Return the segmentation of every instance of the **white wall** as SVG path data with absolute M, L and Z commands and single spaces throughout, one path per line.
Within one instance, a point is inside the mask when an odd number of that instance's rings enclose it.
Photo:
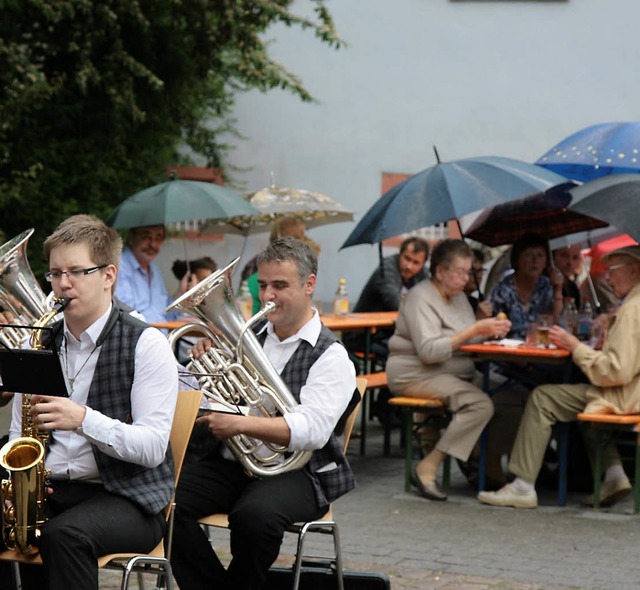
M 639 0 L 493 1 L 409 0 L 326 0 L 341 36 L 350 46 L 335 52 L 319 42 L 311 33 L 279 27 L 269 30 L 272 56 L 300 76 L 319 103 L 307 105 L 279 89 L 266 94 L 254 92 L 238 96 L 236 112 L 240 132 L 250 139 L 237 143 L 232 163 L 252 170 L 238 176 L 250 191 L 268 185 L 271 170 L 277 184 L 321 191 L 356 211 L 356 222 L 381 194 L 380 180 L 382 172 L 417 172 L 436 163 L 431 146 L 437 145 L 442 161 L 482 155 L 501 155 L 533 162 L 559 140 L 583 127 L 600 122 L 637 119 L 638 73 L 635 56 L 640 7 Z M 346 276 L 353 300 L 377 262 L 377 246 L 356 246 L 337 252 L 355 223 L 344 223 L 310 230 L 310 234 L 322 247 L 317 298 L 329 301 L 340 276 Z M 264 246 L 267 236 L 250 238 L 247 256 Z M 293 11 L 309 13 L 314 4 L 309 0 L 296 0 Z M 224 257 L 239 246 L 225 247 Z

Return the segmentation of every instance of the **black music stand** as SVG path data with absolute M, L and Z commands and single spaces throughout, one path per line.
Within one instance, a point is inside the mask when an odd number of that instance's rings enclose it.
M 6 391 L 67 397 L 69 396 L 69 384 L 58 353 L 51 350 L 43 350 L 0 348 L 0 391 Z M 51 330 L 49 328 L 35 328 L 28 326 L 11 325 L 11 327 L 25 329 Z

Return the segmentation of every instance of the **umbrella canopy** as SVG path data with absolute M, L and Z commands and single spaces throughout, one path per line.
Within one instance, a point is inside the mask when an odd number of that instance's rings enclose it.
M 344 243 L 341 248 L 366 243 L 378 243 L 385 239 L 418 229 L 458 218 L 467 213 L 492 206 L 528 195 L 541 192 L 567 181 L 564 177 L 535 165 L 508 158 L 487 156 L 441 163 L 416 174 L 387 191 L 367 212 Z
M 323 194 L 303 189 L 272 186 L 244 195 L 244 199 L 258 210 L 257 214 L 244 215 L 223 221 L 212 221 L 205 223 L 201 230 L 202 233 L 234 233 L 247 236 L 252 234 L 270 231 L 274 221 L 280 217 L 291 216 L 297 217 L 303 220 L 307 228 L 353 220 L 353 213 L 331 198 Z
M 612 174 L 625 173 L 640 173 L 640 122 L 615 122 L 594 125 L 576 132 L 553 147 L 538 160 L 536 164 L 575 180 L 586 182 L 596 178 Z
M 568 190 L 572 197 L 572 201 L 568 208 L 575 212 L 600 219 L 614 226 L 619 230 L 631 236 L 636 240 L 640 239 L 640 175 L 632 174 L 616 174 L 603 177 Z
M 495 206 L 480 213 L 468 228 L 461 227 L 465 237 L 493 247 L 505 244 L 512 244 L 525 233 L 537 233 L 549 239 L 560 236 L 607 226 L 605 221 L 567 210 L 572 197 L 566 190 L 576 185 L 569 183 L 540 194 L 515 200 Z
M 127 198 L 108 217 L 105 223 L 115 228 L 127 228 L 168 224 L 194 220 L 217 219 L 225 219 L 240 215 L 250 215 L 260 213 L 257 209 L 230 189 L 212 183 L 175 179 L 143 190 Z

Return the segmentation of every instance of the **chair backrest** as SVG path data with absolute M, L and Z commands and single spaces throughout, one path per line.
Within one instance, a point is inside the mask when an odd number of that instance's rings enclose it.
M 356 386 L 360 394 L 360 402 L 356 405 L 346 421 L 343 434 L 344 440 L 344 452 L 346 453 L 353 428 L 366 391 L 367 381 L 365 378 L 359 377 L 356 380 Z
M 173 454 L 175 475 L 175 483 L 177 484 L 191 434 L 199 408 L 202 396 L 202 392 L 197 390 L 179 390 L 170 436 L 170 442 Z

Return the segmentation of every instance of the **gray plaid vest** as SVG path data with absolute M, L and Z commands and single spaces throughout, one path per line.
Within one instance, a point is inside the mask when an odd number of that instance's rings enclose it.
M 319 507 L 326 506 L 355 487 L 356 483 L 351 468 L 344 454 L 340 437 L 343 431 L 346 419 L 360 399 L 358 391 L 356 389 L 347 408 L 338 422 L 334 431 L 323 448 L 314 451 L 309 462 L 303 467 L 313 483 L 317 503 Z M 316 362 L 329 346 L 338 340 L 334 334 L 323 325 L 315 348 L 303 339 L 282 371 L 281 377 L 298 403 L 300 402 L 300 390 L 305 383 L 311 366 Z M 317 473 L 317 469 L 335 461 L 337 468 L 324 472 Z M 266 330 L 258 336 L 260 343 L 265 344 Z
M 88 395 L 87 405 L 105 415 L 126 423 L 132 423 L 130 394 L 135 370 L 135 348 L 141 334 L 149 326 L 113 305 L 111 314 L 97 344 L 102 342 L 98 359 Z M 128 498 L 140 506 L 149 514 L 157 514 L 166 507 L 173 495 L 174 489 L 174 478 L 173 459 L 169 446 L 163 463 L 154 468 L 149 468 L 117 459 L 107 455 L 92 444 L 93 453 L 98 466 L 104 488 L 109 492 Z M 58 347 L 62 339 L 62 322 L 52 325 Z

